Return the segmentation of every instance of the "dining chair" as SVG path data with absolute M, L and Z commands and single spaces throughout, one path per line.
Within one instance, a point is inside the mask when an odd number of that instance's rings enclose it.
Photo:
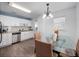
M 46 43 L 36 40 L 35 41 L 35 45 L 36 53 L 36 57 L 52 57 L 53 56 L 53 52 L 52 49 L 51 44 Z
M 76 56 L 79 56 L 79 39 L 76 46 Z
M 41 39 L 41 33 L 39 32 L 35 32 L 34 35 L 34 40 L 36 40 L 40 41 Z M 34 49 L 34 53 L 36 53 L 36 46 Z

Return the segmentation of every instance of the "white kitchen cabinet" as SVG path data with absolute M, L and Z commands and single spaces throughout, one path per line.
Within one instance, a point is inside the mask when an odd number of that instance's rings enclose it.
M 25 32 L 21 32 L 21 41 L 26 40 L 32 38 L 34 38 L 34 32 L 32 31 L 29 31 Z
M 31 20 L 19 18 L 18 17 L 14 17 L 5 15 L 0 15 L 0 20 L 4 26 L 24 26 L 20 24 L 28 24 L 26 25 L 31 26 Z
M 12 33 L 3 33 L 2 36 L 2 42 L 0 44 L 0 48 L 3 47 L 7 46 L 12 44 Z

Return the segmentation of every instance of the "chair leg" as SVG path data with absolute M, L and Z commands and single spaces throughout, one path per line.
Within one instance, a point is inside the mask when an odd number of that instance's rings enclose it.
M 77 51 L 75 54 L 75 57 L 78 57 Z
M 34 53 L 36 53 L 36 48 L 34 48 Z

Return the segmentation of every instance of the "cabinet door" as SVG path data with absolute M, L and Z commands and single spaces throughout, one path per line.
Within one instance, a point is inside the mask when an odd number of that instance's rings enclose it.
M 27 37 L 26 35 L 27 39 L 34 38 L 34 34 L 33 31 L 29 31 L 28 33 L 27 31 Z
M 11 45 L 12 41 L 12 34 L 10 33 L 5 33 L 3 34 L 2 35 L 2 44 L 1 42 L 3 48 L 5 46 Z
M 25 40 L 25 35 L 27 35 L 23 32 L 21 32 L 21 41 Z
M 34 33 L 31 31 L 27 32 L 21 32 L 21 41 L 29 39 L 34 37 Z

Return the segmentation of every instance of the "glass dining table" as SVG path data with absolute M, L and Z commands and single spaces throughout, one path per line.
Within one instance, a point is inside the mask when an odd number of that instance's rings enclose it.
M 61 57 L 60 53 L 61 53 L 69 57 L 70 56 L 75 56 L 75 50 L 74 49 L 66 48 L 64 44 L 65 44 L 65 40 L 60 40 L 56 42 L 53 42 L 53 46 L 52 44 L 53 48 L 52 47 L 53 52 L 54 52 L 58 54 L 58 57 Z

